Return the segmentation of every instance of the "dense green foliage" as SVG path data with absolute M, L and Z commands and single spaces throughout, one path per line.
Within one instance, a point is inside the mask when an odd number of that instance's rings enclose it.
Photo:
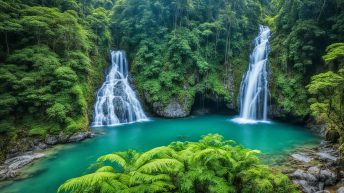
M 139 93 L 149 107 L 156 103 L 165 104 L 176 99 L 190 110 L 196 95 L 206 95 L 235 105 L 242 75 L 246 69 L 251 40 L 256 36 L 259 23 L 269 25 L 272 30 L 270 61 L 270 85 L 272 104 L 281 112 L 277 116 L 294 117 L 304 121 L 312 117 L 329 126 L 329 131 L 341 134 L 340 143 L 343 144 L 343 106 L 344 8 L 344 0 L 213 0 L 49 0 L 0 0 L 0 129 L 1 141 L 0 162 L 5 149 L 6 141 L 28 136 L 41 137 L 47 134 L 70 133 L 88 128 L 95 88 L 99 86 L 106 63 L 105 59 L 110 47 L 128 51 L 133 79 Z
M 329 133 L 339 133 L 342 152 L 344 152 L 343 141 L 344 143 L 343 104 L 343 71 L 344 47 L 342 42 L 344 42 L 344 1 L 340 0 L 336 1 L 322 0 L 317 1 L 311 0 L 272 0 L 270 4 L 270 9 L 274 14 L 266 18 L 266 22 L 273 28 L 272 47 L 272 52 L 270 56 L 271 78 L 272 101 L 290 116 L 299 117 L 304 119 L 308 118 L 310 114 L 314 116 L 318 122 L 327 124 Z
M 230 1 L 224 0 L 211 1 L 203 0 L 196 1 L 178 0 L 165 1 L 147 0 L 124 0 L 116 3 L 112 12 L 111 25 L 115 40 L 115 44 L 118 48 L 130 51 L 132 69 L 139 91 L 145 94 L 148 104 L 155 102 L 167 103 L 173 98 L 186 103 L 191 106 L 196 93 L 209 94 L 214 94 L 226 102 L 235 102 L 234 96 L 230 94 L 229 89 L 228 74 L 235 74 L 239 85 L 244 67 L 238 60 L 243 57 L 245 62 L 248 56 L 249 44 L 257 32 L 259 20 L 262 11 L 262 7 L 259 1 L 251 0 L 234 0 Z
M 102 156 L 97 161 L 93 168 L 96 167 L 95 172 L 79 177 L 71 179 L 60 186 L 59 192 L 90 192 L 94 193 L 99 192 L 132 192 L 139 193 L 167 192 L 204 193 L 208 192 L 219 193 L 237 192 L 250 193 L 287 193 L 298 192 L 292 184 L 288 177 L 279 173 L 273 171 L 260 163 L 256 155 L 259 151 L 246 149 L 236 145 L 233 141 L 225 141 L 221 135 L 206 135 L 198 142 L 173 142 L 168 146 L 158 147 L 143 153 L 139 153 L 133 150 L 125 152 L 118 152 Z
M 75 1 L 4 1 L 0 0 L 0 7 L 0 99 L 0 134 L 9 136 L 13 138 L 27 136 L 43 136 L 47 133 L 58 133 L 62 131 L 68 133 L 87 129 L 90 105 L 93 101 L 93 94 L 101 79 L 101 75 L 105 64 L 105 57 L 110 45 L 110 32 L 108 26 L 108 12 L 99 1 L 90 1 L 86 4 Z M 0 150 L 5 150 L 2 145 Z
M 325 48 L 332 43 L 344 41 L 343 33 L 344 27 L 344 19 L 343 14 L 344 4 L 342 0 L 337 1 L 321 0 L 317 1 L 311 0 L 273 0 L 270 5 L 270 9 L 274 14 L 266 19 L 267 23 L 273 28 L 272 47 L 270 58 L 270 66 L 272 69 L 271 77 L 272 97 L 277 105 L 290 115 L 303 118 L 308 117 L 310 110 L 308 100 L 309 96 L 306 87 L 309 82 L 311 77 L 315 74 L 330 68 L 323 63 L 322 56 L 325 52 Z
M 319 74 L 312 77 L 311 82 L 307 87 L 309 91 L 314 97 L 309 100 L 311 104 L 311 110 L 313 114 L 320 123 L 325 123 L 328 125 L 329 133 L 334 132 L 338 133 L 340 137 L 339 140 L 342 157 L 344 154 L 344 59 L 344 43 L 336 43 L 331 45 L 326 49 L 327 53 L 323 58 L 328 65 L 333 67 L 334 66 L 339 69 L 337 73 L 336 69 L 335 72 L 331 71 L 324 73 Z

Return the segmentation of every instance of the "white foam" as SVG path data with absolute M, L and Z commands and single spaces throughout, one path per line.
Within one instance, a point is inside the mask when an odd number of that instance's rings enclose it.
M 272 123 L 270 121 L 262 120 L 244 119 L 246 118 L 237 117 L 239 118 L 235 118 L 231 119 L 231 121 L 239 124 L 253 124 L 264 123 L 268 124 Z

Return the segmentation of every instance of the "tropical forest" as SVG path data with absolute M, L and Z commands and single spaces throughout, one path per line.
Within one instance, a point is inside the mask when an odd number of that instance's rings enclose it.
M 0 0 L 0 193 L 344 193 L 344 0 Z

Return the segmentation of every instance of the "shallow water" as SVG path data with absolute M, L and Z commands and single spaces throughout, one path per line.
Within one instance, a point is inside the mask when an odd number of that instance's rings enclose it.
M 224 115 L 207 115 L 180 119 L 152 119 L 151 121 L 124 125 L 113 127 L 96 128 L 95 130 L 104 131 L 104 135 L 75 144 L 65 145 L 54 148 L 48 156 L 40 160 L 26 170 L 26 173 L 32 177 L 17 181 L 8 182 L 0 184 L 0 192 L 13 193 L 50 193 L 55 192 L 59 185 L 69 178 L 76 177 L 86 173 L 89 166 L 101 155 L 117 151 L 124 151 L 130 148 L 140 151 L 144 151 L 158 146 L 167 145 L 173 141 L 195 141 L 199 140 L 201 136 L 210 133 L 217 133 L 223 135 L 225 139 L 235 140 L 239 144 L 249 148 L 261 150 L 265 157 L 270 157 L 282 155 L 289 151 L 301 146 L 315 144 L 321 140 L 313 133 L 303 127 L 277 122 L 249 124 L 239 124 L 232 121 L 233 117 L 229 117 Z

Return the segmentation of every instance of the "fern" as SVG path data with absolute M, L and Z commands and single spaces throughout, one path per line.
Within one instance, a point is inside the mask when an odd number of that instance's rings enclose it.
M 109 154 L 102 156 L 97 159 L 97 162 L 103 162 L 108 161 L 113 163 L 117 163 L 119 165 L 124 168 L 126 167 L 127 163 L 125 159 L 119 155 L 114 153 L 115 154 Z
M 291 183 L 287 176 L 280 174 L 273 173 L 271 169 L 266 166 L 262 165 L 256 155 L 260 151 L 246 149 L 240 146 L 234 146 L 233 141 L 225 141 L 220 135 L 207 135 L 198 142 L 176 142 L 166 146 L 155 148 L 141 154 L 133 150 L 129 150 L 126 152 L 119 152 L 106 155 L 100 157 L 94 166 L 99 168 L 93 173 L 69 180 L 60 186 L 59 192 L 63 191 L 75 193 L 83 192 L 88 193 L 108 193 L 112 192 L 121 193 L 145 193 L 178 192 L 231 193 L 237 192 L 268 193 L 294 193 L 298 191 Z M 121 171 L 116 173 L 115 168 L 108 163 L 122 167 Z
M 112 180 L 116 177 L 116 174 L 109 172 L 97 172 L 90 174 L 80 177 L 71 179 L 67 181 L 58 188 L 58 192 L 64 192 L 62 191 L 71 192 L 80 192 L 84 191 L 86 192 L 90 192 L 94 191 L 99 188 L 101 184 L 105 181 Z
M 149 173 L 162 172 L 170 173 L 174 173 L 178 171 L 183 168 L 183 164 L 177 160 L 173 159 L 164 158 L 162 159 L 156 159 L 151 161 L 138 169 L 139 172 Z

